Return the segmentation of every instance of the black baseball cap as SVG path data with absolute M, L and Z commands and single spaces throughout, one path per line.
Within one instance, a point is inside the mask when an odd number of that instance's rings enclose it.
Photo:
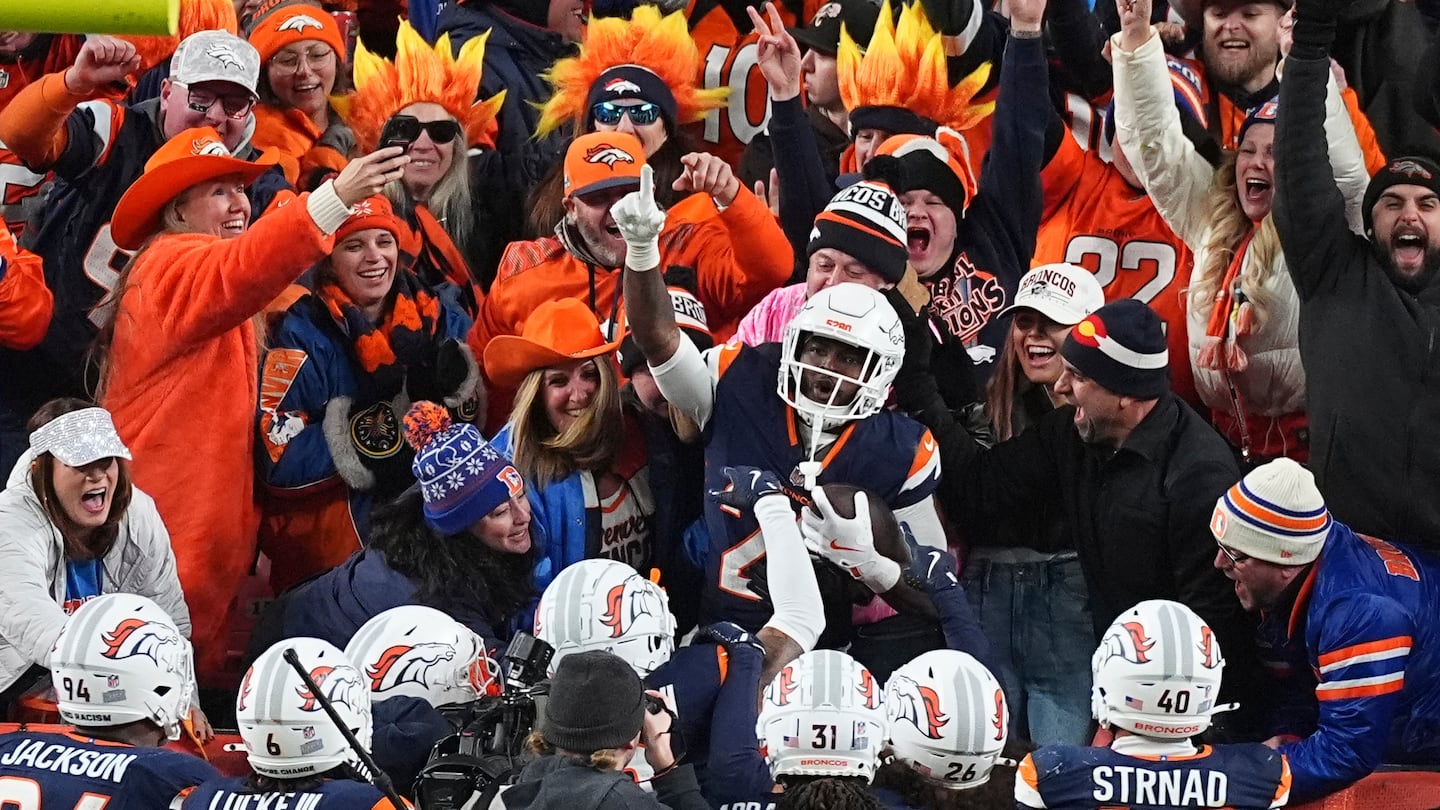
M 831 0 L 820 7 L 807 26 L 787 29 L 802 48 L 815 50 L 830 55 L 837 54 L 842 26 L 862 49 L 867 47 L 874 30 L 880 11 L 880 4 L 875 0 Z

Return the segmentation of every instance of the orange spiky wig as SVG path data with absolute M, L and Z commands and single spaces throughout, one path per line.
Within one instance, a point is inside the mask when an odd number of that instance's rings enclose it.
M 994 101 L 977 102 L 976 97 L 989 79 L 990 64 L 986 62 L 953 87 L 949 84 L 943 38 L 930 24 L 919 2 L 903 7 L 897 24 L 885 0 L 868 48 L 862 50 L 843 29 L 837 53 L 837 77 L 842 101 L 851 114 L 853 129 L 865 128 L 856 119 L 855 111 L 867 108 L 893 108 L 910 112 L 930 123 L 963 132 L 977 125 L 993 112 Z M 907 131 L 892 127 L 879 127 L 894 132 Z M 934 135 L 923 130 L 909 134 Z
M 558 60 L 544 76 L 554 88 L 554 93 L 542 108 L 536 132 L 538 138 L 568 122 L 573 124 L 576 135 L 585 132 L 595 84 L 608 71 L 622 67 L 638 68 L 658 78 L 661 95 L 667 89 L 673 101 L 671 126 L 697 121 L 710 110 L 724 107 L 729 89 L 702 89 L 696 86 L 701 76 L 701 56 L 690 34 L 684 11 L 678 11 L 663 16 L 655 6 L 643 5 L 636 8 L 629 20 L 617 17 L 591 18 L 578 56 Z M 665 107 L 665 101 L 645 92 L 641 98 Z
M 134 45 L 141 60 L 141 69 L 133 75 L 138 76 L 170 58 L 184 38 L 203 30 L 222 30 L 238 35 L 239 25 L 232 0 L 181 0 L 176 34 L 172 36 L 124 36 L 118 37 Z
M 503 90 L 485 101 L 475 101 L 483 73 L 483 59 L 488 33 L 468 40 L 457 55 L 453 56 L 448 35 L 442 35 L 432 48 L 407 21 L 402 22 L 396 36 L 397 54 L 394 62 L 369 52 L 362 43 L 357 44 L 353 66 L 354 94 L 332 97 L 332 103 L 354 132 L 363 151 L 374 151 L 385 122 L 400 109 L 417 102 L 430 102 L 440 105 L 462 125 L 469 146 L 481 145 L 493 148 L 498 127 L 496 118 L 506 94 Z

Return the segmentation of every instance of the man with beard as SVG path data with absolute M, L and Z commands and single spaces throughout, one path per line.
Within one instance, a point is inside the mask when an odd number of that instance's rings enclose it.
M 1145 304 L 1127 297 L 1098 309 L 1076 324 L 1060 350 L 1065 366 L 1053 392 L 1072 404 L 1056 408 L 1022 434 L 986 449 L 946 409 L 929 366 L 930 340 L 923 322 L 904 313 L 907 353 L 895 386 L 896 401 L 934 433 L 946 473 L 936 494 L 948 518 L 982 536 L 999 517 L 1047 505 L 1060 512 L 1084 574 L 1098 637 L 1114 617 L 1137 602 L 1152 599 L 1178 600 L 1196 611 L 1214 631 L 1233 666 L 1222 697 L 1253 707 L 1247 698 L 1257 678 L 1252 630 L 1225 579 L 1211 566 L 1214 552 L 1207 527 L 1214 502 L 1240 475 L 1228 444 L 1170 389 L 1167 343 L 1161 318 Z M 1247 722 L 1231 717 L 1222 721 L 1232 733 Z
M 509 244 L 468 339 L 478 357 L 495 335 L 518 335 L 527 316 L 542 303 L 559 298 L 574 298 L 587 302 L 609 339 L 617 338 L 621 321 L 621 272 L 628 251 L 609 209 L 615 202 L 639 187 L 641 170 L 646 164 L 644 149 L 636 136 L 621 132 L 592 132 L 574 140 L 567 151 L 564 167 L 564 217 L 551 236 Z M 791 264 L 769 258 L 788 244 L 765 203 L 742 185 L 724 160 L 706 153 L 692 153 L 681 158 L 686 170 L 674 186 L 678 190 L 711 195 L 716 213 L 707 217 L 672 217 L 659 237 L 657 261 L 667 282 L 692 292 L 712 321 L 735 322 L 770 291 L 785 282 Z M 507 415 L 514 392 L 490 390 L 491 419 Z
M 1190 31 L 1200 31 L 1200 43 L 1196 50 L 1207 91 L 1205 110 L 1209 133 L 1216 143 L 1201 146 L 1201 151 L 1213 164 L 1219 160 L 1219 148 L 1238 149 L 1239 133 L 1248 112 L 1275 97 L 1280 86 L 1276 66 L 1282 56 L 1281 19 L 1291 6 L 1290 0 L 1172 0 L 1171 5 L 1185 20 Z M 1385 161 L 1368 119 L 1356 106 L 1350 106 L 1351 117 L 1366 157 L 1367 167 L 1373 172 Z
M 1373 177 L 1363 200 L 1364 238 L 1345 228 L 1345 205 L 1331 173 L 1323 128 L 1324 87 L 1339 8 L 1325 3 L 1301 2 L 1294 30 L 1295 44 L 1288 59 L 1275 140 L 1276 193 L 1273 216 L 1300 301 L 1300 349 L 1308 386 L 1307 408 L 1312 432 L 1310 465 L 1333 513 L 1357 531 L 1440 549 L 1440 501 L 1419 495 L 1440 488 L 1440 389 L 1432 382 L 1440 356 L 1440 282 L 1440 164 L 1421 155 L 1395 158 Z

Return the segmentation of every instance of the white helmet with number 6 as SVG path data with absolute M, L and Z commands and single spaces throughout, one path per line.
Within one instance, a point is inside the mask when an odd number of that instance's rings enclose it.
M 956 650 L 943 649 L 926 652 L 895 670 L 886 684 L 885 695 L 890 745 L 897 759 L 930 781 L 949 789 L 969 789 L 985 784 L 1007 741 L 1009 717 L 1002 687 L 992 673 L 971 655 Z
M 359 758 L 294 667 L 283 658 L 286 651 L 293 648 L 300 663 L 363 747 L 369 748 L 372 728 L 369 692 L 359 671 L 339 649 L 322 639 L 299 637 L 280 641 L 260 655 L 244 677 L 236 702 L 237 721 L 250 765 L 257 774 L 279 779 L 293 779 L 325 772 L 346 762 L 359 767 Z
M 610 652 L 625 660 L 643 677 L 668 661 L 673 654 L 676 621 L 669 608 L 668 595 L 660 586 L 643 577 L 629 566 L 614 560 L 588 559 L 567 567 L 545 588 L 536 613 L 535 635 L 555 648 L 549 667 L 552 675 L 562 659 L 571 653 L 593 650 Z
M 789 776 L 862 777 L 868 782 L 874 777 L 885 735 L 882 689 L 867 669 L 847 654 L 836 650 L 814 650 L 787 664 L 767 687 L 758 720 L 758 731 L 773 778 Z
M 180 634 L 172 618 L 152 600 L 136 594 L 105 594 L 83 604 L 67 621 L 50 655 L 49 666 L 61 717 L 68 723 L 82 727 L 110 727 L 148 719 L 162 728 L 171 741 L 179 738 L 181 721 L 188 716 L 194 681 L 191 643 Z
M 1115 726 L 1143 736 L 1162 739 L 1185 739 L 1207 730 L 1214 714 L 1236 708 L 1232 705 L 1216 706 L 1224 664 L 1218 642 L 1210 628 L 1187 605 L 1167 600 L 1148 600 L 1122 613 L 1108 628 L 1092 660 L 1092 712 L 1102 726 Z
M 419 605 L 405 605 L 386 610 L 367 621 L 346 645 L 345 654 L 361 672 L 375 702 L 398 696 L 419 697 L 434 706 L 469 702 L 484 696 L 498 696 L 501 691 L 499 668 L 484 648 L 484 641 L 474 632 L 441 610 Z

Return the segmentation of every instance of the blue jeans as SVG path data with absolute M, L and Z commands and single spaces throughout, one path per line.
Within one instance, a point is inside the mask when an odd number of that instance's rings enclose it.
M 965 568 L 961 582 L 989 641 L 995 673 L 1005 690 L 1012 717 L 1011 734 L 1029 739 L 1038 746 L 1054 744 L 1085 744 L 1090 721 L 1090 663 L 1096 644 L 1085 582 L 1077 558 L 1031 563 L 994 563 L 983 558 L 970 561 Z

